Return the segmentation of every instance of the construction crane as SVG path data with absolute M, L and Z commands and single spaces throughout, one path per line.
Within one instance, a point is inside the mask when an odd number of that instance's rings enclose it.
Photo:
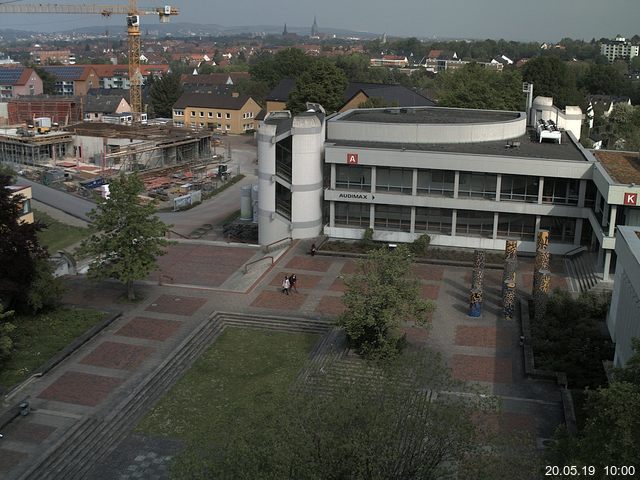
M 37 14 L 47 13 L 60 14 L 99 14 L 105 17 L 109 17 L 113 15 L 126 15 L 127 23 L 128 47 L 128 68 L 130 87 L 130 103 L 135 122 L 139 122 L 141 113 L 143 113 L 141 92 L 142 80 L 140 69 L 140 15 L 158 15 L 160 23 L 167 23 L 171 16 L 178 15 L 178 10 L 174 7 L 169 6 L 157 7 L 137 7 L 137 0 L 129 0 L 129 5 L 97 5 L 93 4 L 85 5 L 37 4 L 0 4 L 0 13 Z

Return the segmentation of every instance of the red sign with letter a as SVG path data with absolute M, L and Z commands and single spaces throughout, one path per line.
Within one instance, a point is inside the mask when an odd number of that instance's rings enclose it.
M 347 164 L 350 165 L 358 165 L 358 154 L 352 153 L 347 153 Z
M 636 193 L 625 193 L 624 196 L 624 205 L 634 205 L 634 207 L 637 203 L 638 194 Z

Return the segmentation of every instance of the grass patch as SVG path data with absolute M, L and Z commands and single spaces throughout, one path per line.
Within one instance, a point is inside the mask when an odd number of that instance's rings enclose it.
M 75 339 L 94 325 L 106 317 L 105 313 L 92 310 L 68 309 L 61 309 L 32 316 L 17 315 L 10 320 L 17 327 L 12 336 L 14 343 L 14 350 L 10 358 L 2 364 L 0 372 L 0 385 L 9 388 L 24 380 L 38 368 Z
M 187 455 L 190 448 L 223 440 L 237 419 L 250 421 L 273 412 L 300 370 L 313 346 L 318 339 L 318 335 L 277 332 L 267 332 L 234 328 L 227 328 L 214 344 L 207 349 L 184 376 L 145 417 L 136 428 L 139 432 L 182 440 L 187 444 Z
M 87 237 L 90 233 L 88 228 L 73 226 L 65 224 L 54 219 L 46 213 L 36 210 L 34 210 L 35 219 L 45 224 L 47 228 L 37 233 L 38 237 L 41 244 L 47 247 L 50 253 L 54 253 L 65 249 Z

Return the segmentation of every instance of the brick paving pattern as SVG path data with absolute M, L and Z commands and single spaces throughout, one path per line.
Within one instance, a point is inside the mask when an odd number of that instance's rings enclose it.
M 497 286 L 502 284 L 502 277 L 503 273 L 502 270 L 485 269 L 484 274 L 484 284 L 487 285 Z M 472 279 L 472 271 L 466 272 L 464 277 L 465 285 L 471 285 Z
M 453 377 L 461 380 L 497 383 L 512 383 L 513 379 L 511 358 L 500 358 L 483 356 L 454 354 L 452 360 L 452 373 Z
M 55 427 L 32 422 L 24 421 L 14 422 L 8 425 L 3 432 L 4 438 L 8 440 L 17 441 L 28 443 L 39 444 L 48 438 L 56 429 Z
M 297 283 L 297 289 L 311 289 L 316 288 L 318 284 L 323 278 L 322 276 L 318 275 L 314 275 L 306 274 L 300 275 L 296 273 Z M 285 272 L 281 272 L 272 279 L 269 285 L 275 287 L 281 287 L 284 276 L 289 274 Z M 291 272 L 292 275 L 295 272 Z
M 421 284 L 421 293 L 422 297 L 431 300 L 437 300 L 439 295 L 440 289 L 440 285 L 425 284 Z
M 114 333 L 115 335 L 152 340 L 164 341 L 171 337 L 180 327 L 183 323 L 178 321 L 157 319 L 146 317 L 136 317 Z
M 147 357 L 156 350 L 150 347 L 106 341 L 97 347 L 79 362 L 83 364 L 96 366 L 106 368 L 130 370 L 134 370 L 142 364 Z
M 341 300 L 341 297 L 331 296 L 323 296 L 318 304 L 315 309 L 316 312 L 329 315 L 338 315 L 342 313 L 345 309 L 345 307 Z
M 187 244 L 177 244 L 168 247 L 168 253 L 158 259 L 159 271 L 152 274 L 150 278 L 157 281 L 159 273 L 170 275 L 172 283 L 218 287 L 242 266 L 250 260 L 256 253 L 256 249 L 207 245 Z
M 357 264 L 355 260 L 347 260 L 343 266 L 341 270 L 341 274 L 346 275 L 348 275 L 356 273 L 357 269 Z
M 412 267 L 412 272 L 419 278 L 423 280 L 434 281 L 438 281 L 442 280 L 444 272 L 444 268 L 440 266 L 431 265 L 427 264 L 414 264 Z
M 474 326 L 466 326 L 462 325 L 456 327 L 455 341 L 455 345 L 464 346 L 480 347 L 506 349 L 513 345 L 512 336 L 512 330 L 505 328 Z
M 289 295 L 284 294 L 279 290 L 265 290 L 260 293 L 251 304 L 252 307 L 275 309 L 290 310 L 297 310 L 302 306 L 308 295 L 301 293 L 292 293 Z
M 161 295 L 144 310 L 148 311 L 176 315 L 191 316 L 208 301 L 205 298 L 189 297 L 174 295 Z
M 346 289 L 345 283 L 343 278 L 337 277 L 334 281 L 329 288 L 329 290 L 339 292 L 344 292 Z
M 333 259 L 307 256 L 294 256 L 286 265 L 286 269 L 293 271 L 300 270 L 316 271 L 321 272 L 326 272 L 333 262 Z
M 122 383 L 122 379 L 72 371 L 67 371 L 60 378 L 38 395 L 39 398 L 80 405 L 89 406 L 96 406 L 100 403 L 118 386 Z

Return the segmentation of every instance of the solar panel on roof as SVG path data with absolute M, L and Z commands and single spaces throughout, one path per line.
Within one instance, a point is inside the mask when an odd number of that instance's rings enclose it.
M 0 84 L 5 85 L 10 85 L 15 83 L 19 79 L 23 72 L 24 68 L 0 68 Z
M 81 66 L 47 66 L 43 67 L 45 71 L 53 75 L 62 81 L 71 81 L 79 79 L 82 74 L 85 68 Z

